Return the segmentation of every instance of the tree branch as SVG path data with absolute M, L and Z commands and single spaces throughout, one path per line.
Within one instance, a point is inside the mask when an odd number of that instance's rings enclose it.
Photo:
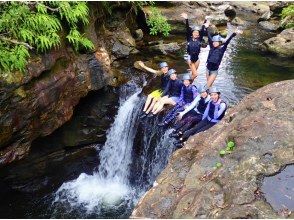
M 13 39 L 11 39 L 4 37 L 0 37 L 0 40 L 6 41 L 14 44 L 22 45 L 26 47 L 31 50 L 34 49 L 32 46 L 27 43 L 18 41 Z

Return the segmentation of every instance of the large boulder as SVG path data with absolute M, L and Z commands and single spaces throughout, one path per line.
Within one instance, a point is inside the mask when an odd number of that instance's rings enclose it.
M 275 37 L 269 39 L 263 42 L 263 43 L 261 46 L 262 50 L 271 52 L 283 57 L 294 57 L 294 28 L 290 28 L 290 29 L 283 30 L 282 32 Z
M 269 5 L 267 2 L 263 2 L 241 1 L 233 1 L 229 3 L 231 5 L 238 9 L 245 11 L 250 11 L 257 14 L 261 15 L 269 11 L 270 10 Z
M 283 8 L 288 6 L 289 4 L 289 2 L 283 1 L 273 1 L 275 2 L 270 2 L 269 5 L 270 10 L 272 11 L 274 15 L 278 15 L 279 16 L 283 9 Z
M 264 199 L 261 189 L 265 176 L 270 176 L 279 173 L 286 165 L 294 163 L 294 106 L 293 102 L 294 90 L 294 80 L 274 83 L 266 86 L 245 97 L 238 105 L 228 110 L 224 119 L 217 125 L 206 131 L 190 137 L 184 147 L 174 153 L 167 166 L 157 179 L 152 187 L 139 201 L 132 214 L 131 218 L 271 218 L 294 217 L 294 213 L 290 214 L 293 207 L 288 207 L 288 213 L 281 213 L 273 209 L 268 201 Z M 236 145 L 235 150 L 223 157 L 219 157 L 219 151 L 225 147 L 228 140 L 233 140 Z M 286 190 L 289 194 L 288 202 L 294 192 L 284 186 L 281 191 Z M 216 162 L 222 162 L 217 167 L 215 168 Z M 274 201 L 280 205 L 282 201 Z
M 262 21 L 258 23 L 261 28 L 265 29 L 263 30 L 274 32 L 278 30 L 279 29 L 279 25 L 276 24 L 268 21 Z
M 161 54 L 167 55 L 167 54 L 176 52 L 177 51 L 181 49 L 177 42 L 165 43 L 164 44 L 161 40 L 158 45 L 151 46 L 148 48 L 150 52 Z

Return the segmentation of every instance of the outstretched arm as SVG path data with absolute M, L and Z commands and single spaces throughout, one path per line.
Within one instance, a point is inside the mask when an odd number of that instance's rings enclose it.
M 190 40 L 192 33 L 191 29 L 189 25 L 188 16 L 186 13 L 182 13 L 181 16 L 181 17 L 185 19 L 186 27 L 186 38 L 187 42 L 190 41 Z
M 159 70 L 156 70 L 146 66 L 142 61 L 137 61 L 136 63 L 143 69 L 147 71 L 148 72 L 158 75 L 160 75 L 163 73 Z
M 208 37 L 208 41 L 210 48 L 213 48 L 212 38 L 210 33 L 211 32 L 207 31 Z
M 200 31 L 199 41 L 202 41 L 205 31 L 205 29 L 209 26 L 210 22 L 209 21 L 205 19 L 205 20 Z
M 212 101 L 209 101 L 204 113 L 202 117 L 202 120 L 206 118 L 208 115 L 209 110 L 210 106 L 210 102 Z
M 234 32 L 228 39 L 224 44 L 223 48 L 225 51 L 228 45 L 232 39 L 234 37 L 238 34 L 242 34 L 243 32 L 244 31 L 240 30 L 237 28 Z
M 220 108 L 217 113 L 216 118 L 217 118 L 224 112 L 226 108 L 226 104 L 225 103 L 221 103 L 220 106 Z

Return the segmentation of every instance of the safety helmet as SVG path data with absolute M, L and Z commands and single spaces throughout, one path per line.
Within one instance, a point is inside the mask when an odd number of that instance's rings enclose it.
M 161 62 L 159 65 L 160 68 L 168 67 L 168 66 L 167 62 Z
M 220 90 L 215 87 L 211 87 L 209 90 L 209 93 L 219 93 L 220 94 L 221 93 Z
M 216 35 L 212 37 L 212 41 L 215 42 L 222 42 L 223 40 L 223 39 L 220 35 Z
M 192 31 L 200 31 L 200 27 L 195 25 L 196 26 L 193 26 L 191 27 Z
M 175 69 L 170 69 L 167 73 L 168 77 L 169 76 L 173 74 L 177 72 L 176 71 Z
M 191 80 L 191 77 L 189 73 L 185 73 L 185 74 L 182 78 L 182 80 Z
M 207 92 L 207 88 L 205 86 L 201 86 L 201 84 L 198 88 L 198 92 L 200 93 Z

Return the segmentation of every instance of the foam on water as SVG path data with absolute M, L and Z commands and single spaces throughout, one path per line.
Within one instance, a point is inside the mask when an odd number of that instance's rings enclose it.
M 99 155 L 100 161 L 99 169 L 90 175 L 83 173 L 76 179 L 62 184 L 55 194 L 54 204 L 59 203 L 66 204 L 73 208 L 81 207 L 86 210 L 87 214 L 95 211 L 97 215 L 103 209 L 114 209 L 123 205 L 128 205 L 134 195 L 134 191 L 129 184 L 129 165 L 131 162 L 131 153 L 137 125 L 137 117 L 140 111 L 140 99 L 138 96 L 139 92 L 137 88 L 137 92 L 126 99 L 120 99 L 120 107 L 113 124 L 107 134 L 107 140 Z

